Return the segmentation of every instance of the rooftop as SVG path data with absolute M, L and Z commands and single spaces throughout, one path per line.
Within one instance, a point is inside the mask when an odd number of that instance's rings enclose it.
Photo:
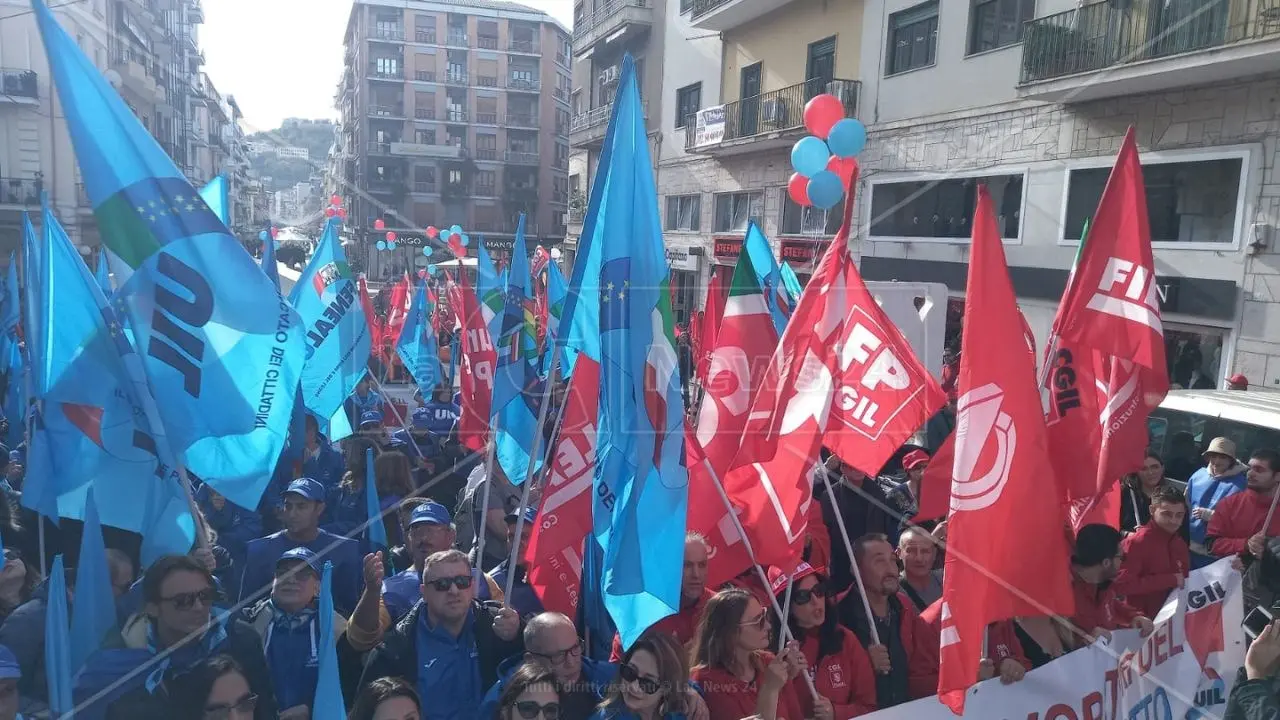
M 500 17 L 511 12 L 534 17 L 518 17 L 513 19 L 533 20 L 550 23 L 555 25 L 566 34 L 571 34 L 569 28 L 544 11 L 519 3 L 506 0 L 355 0 L 352 9 L 353 14 L 357 5 L 368 5 L 395 8 L 426 10 L 435 9 L 463 14 Z

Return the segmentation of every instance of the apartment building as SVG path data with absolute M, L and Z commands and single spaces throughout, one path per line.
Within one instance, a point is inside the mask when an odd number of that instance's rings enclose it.
M 565 236 L 564 217 L 568 207 L 570 33 L 547 14 L 516 3 L 493 0 L 355 0 L 347 28 L 345 72 L 337 90 L 343 136 L 337 153 L 341 158 L 344 196 L 352 197 L 348 232 L 366 242 L 368 272 L 375 278 L 426 264 L 424 227 L 460 225 L 472 238 L 482 237 L 495 255 L 509 254 L 520 213 L 527 214 L 526 236 L 529 244 L 557 245 Z M 397 233 L 398 249 L 378 252 L 371 246 L 388 231 Z M 436 249 L 432 262 L 448 257 L 446 250 Z M 379 219 L 386 229 L 373 229 Z

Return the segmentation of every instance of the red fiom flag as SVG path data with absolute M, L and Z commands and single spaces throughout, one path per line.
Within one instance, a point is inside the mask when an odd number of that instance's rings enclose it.
M 592 528 L 592 491 L 596 457 L 596 427 L 599 405 L 599 363 L 583 353 L 578 356 L 567 392 L 560 431 L 551 453 L 538 515 L 539 522 L 534 524 L 526 556 L 529 583 L 542 602 L 545 609 L 576 617 L 582 568 L 582 548 L 584 540 Z
M 464 272 L 459 283 L 450 288 L 450 302 L 459 311 L 462 334 L 460 371 L 461 411 L 458 426 L 460 444 L 474 451 L 481 451 L 489 438 L 493 387 L 493 374 L 496 363 L 496 353 L 474 292 Z
M 990 623 L 1020 616 L 1056 614 L 1069 616 L 1073 613 L 1068 548 L 1063 532 L 1062 508 L 1055 494 L 1045 492 L 1047 474 L 1045 425 L 1032 355 L 1021 352 L 992 352 L 992 348 L 1026 347 L 1025 326 L 1018 311 L 990 198 L 984 186 L 978 190 L 967 285 L 966 312 L 958 386 L 958 412 L 942 611 L 941 663 L 938 693 L 940 700 L 958 714 L 962 714 L 966 689 L 976 682 L 986 628 Z M 1012 553 L 1003 538 L 1017 538 L 1017 551 Z

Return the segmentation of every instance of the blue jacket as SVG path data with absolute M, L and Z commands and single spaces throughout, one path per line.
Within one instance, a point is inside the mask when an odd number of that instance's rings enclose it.
M 356 540 L 360 545 L 362 552 L 370 552 L 374 550 L 365 539 L 366 533 L 364 527 L 368 519 L 366 492 L 364 488 L 354 492 L 340 485 L 330 491 L 326 505 L 325 515 L 322 519 L 322 528 L 329 532 Z M 395 496 L 379 497 L 381 511 L 386 511 L 399 503 L 400 498 Z
M 1214 508 L 1221 500 L 1242 491 L 1246 485 L 1247 468 L 1238 462 L 1229 472 L 1216 478 L 1211 477 L 1207 467 L 1202 467 L 1192 475 L 1188 482 L 1186 496 L 1191 509 L 1198 507 Z M 1192 514 L 1189 519 L 1192 548 L 1196 552 L 1196 545 L 1200 546 L 1199 554 L 1207 554 L 1203 548 L 1209 521 L 1195 518 Z
M 217 533 L 217 543 L 227 550 L 233 562 L 239 563 L 243 562 L 249 541 L 262 535 L 261 517 L 256 511 L 244 509 L 227 500 L 221 510 L 215 510 L 211 498 L 211 489 L 206 483 L 196 492 L 196 500 L 208 523 Z
M 358 545 L 355 541 L 321 530 L 315 539 L 307 544 L 291 541 L 283 530 L 271 535 L 253 540 L 248 544 L 247 555 L 240 587 L 240 600 L 244 601 L 262 592 L 269 593 L 273 581 L 276 562 L 285 551 L 298 547 L 306 547 L 321 556 L 321 560 L 331 560 L 334 566 L 332 591 L 336 611 L 348 617 L 354 609 L 363 588 L 363 564 Z
M 305 453 L 300 476 L 314 479 L 321 483 L 328 491 L 337 487 L 346 471 L 346 464 L 342 453 L 333 447 L 325 437 L 321 436 L 317 438 L 319 445 L 319 452 L 313 458 Z
M 319 617 L 314 606 L 292 617 L 277 612 L 272 600 L 268 599 L 251 608 L 246 608 L 244 620 L 250 625 L 262 641 L 267 665 L 275 691 L 277 706 L 282 710 L 301 705 L 312 707 L 318 680 L 318 668 L 320 628 Z M 334 612 L 334 641 L 345 632 L 346 622 L 342 616 Z
M 516 611 L 526 621 L 533 616 L 544 612 L 544 608 L 540 599 L 532 587 L 528 584 L 526 574 L 523 568 L 517 567 L 510 597 L 506 599 L 506 603 Z M 508 581 L 508 559 L 499 564 L 491 573 L 494 582 L 505 591 Z
M 581 675 L 578 682 L 589 685 L 597 700 L 602 700 L 609 686 L 617 677 L 618 665 L 583 657 Z M 506 682 L 525 659 L 523 653 L 507 658 L 498 668 L 499 677 L 485 695 L 479 709 L 478 718 L 486 719 L 495 717 L 499 698 Z

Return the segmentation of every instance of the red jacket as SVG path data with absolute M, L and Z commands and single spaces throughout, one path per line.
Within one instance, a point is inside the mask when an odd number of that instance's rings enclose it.
M 1012 619 L 991 623 L 987 629 L 987 644 L 989 659 L 993 661 L 998 672 L 999 661 L 1010 658 L 1016 660 L 1028 671 L 1033 670 L 1031 661 L 1027 658 L 1019 640 Z M 940 620 L 942 601 L 941 599 L 932 604 L 921 613 L 921 620 L 927 623 L 937 638 L 940 647 Z
M 1133 621 L 1140 613 L 1117 595 L 1114 583 L 1101 587 L 1086 582 L 1073 573 L 1072 580 L 1076 611 L 1070 619 L 1082 632 L 1092 633 L 1094 629 L 1100 628 L 1108 631 L 1130 627 Z
M 1170 592 L 1179 587 L 1183 579 L 1187 577 L 1190 567 L 1190 550 L 1187 541 L 1178 533 L 1170 533 L 1150 523 L 1141 526 L 1123 541 L 1125 558 L 1120 571 L 1113 584 L 1116 593 L 1123 595 L 1129 604 L 1148 618 L 1154 618 L 1164 604 Z
M 710 720 L 741 720 L 757 714 L 758 687 L 755 681 L 744 683 L 727 671 L 715 668 L 697 667 L 691 672 L 691 680 L 696 683 L 708 708 Z M 787 682 L 780 691 L 776 716 L 778 720 L 805 720 L 806 716 L 792 684 Z M 754 659 L 757 671 L 757 679 L 774 657 L 771 653 L 762 651 L 757 653 Z
M 818 659 L 819 641 L 816 632 L 809 634 L 800 646 L 808 664 L 807 670 L 819 694 L 832 703 L 835 719 L 841 720 L 867 714 L 876 710 L 876 689 L 874 673 L 868 654 L 854 634 L 842 626 L 836 625 L 836 629 L 842 636 L 842 645 L 839 653 Z M 805 679 L 799 676 L 792 681 L 794 693 L 799 698 L 806 717 L 814 717 L 814 701 Z
M 1261 531 L 1272 500 L 1248 489 L 1220 500 L 1216 505 L 1206 533 L 1206 543 L 1212 554 L 1218 557 L 1247 554 L 1247 540 Z M 1280 511 L 1272 519 L 1267 535 L 1272 536 L 1280 535 Z
M 679 613 L 665 617 L 650 627 L 649 631 L 662 632 L 672 635 L 682 646 L 686 646 L 693 641 L 697 627 L 708 600 L 715 594 L 709 590 L 704 590 L 702 596 L 691 606 L 683 607 Z M 611 650 L 610 662 L 617 663 L 621 661 L 623 654 L 623 650 L 619 636 L 615 634 Z

